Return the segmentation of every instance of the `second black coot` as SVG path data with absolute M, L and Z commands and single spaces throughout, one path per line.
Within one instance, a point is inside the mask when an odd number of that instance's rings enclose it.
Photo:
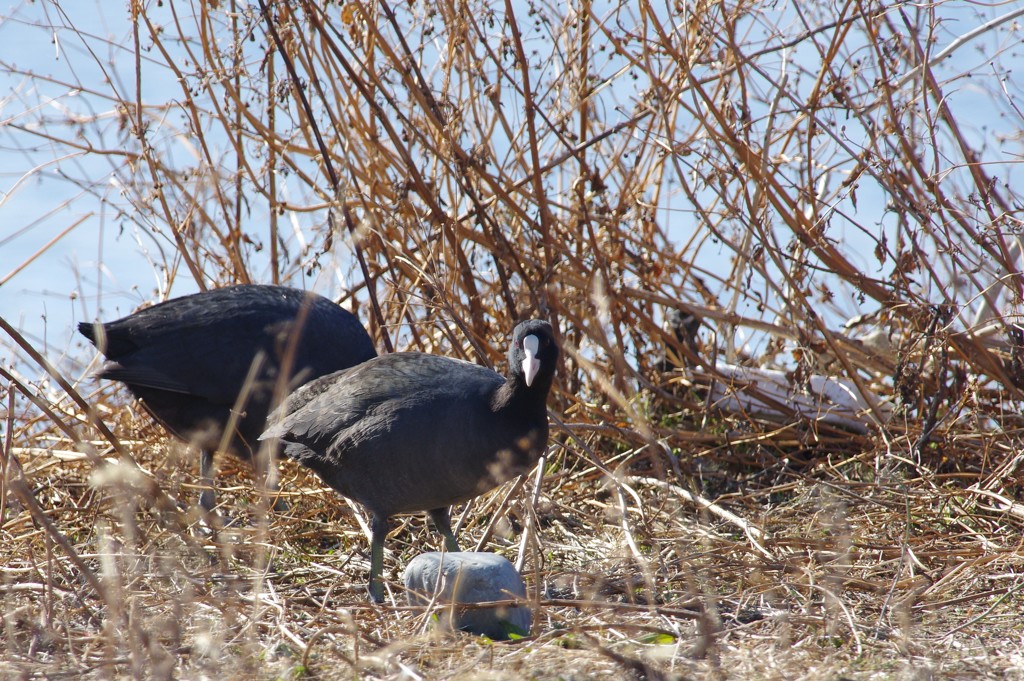
M 290 395 L 271 417 L 272 425 L 262 437 L 281 440 L 285 455 L 316 472 L 331 488 L 363 505 L 372 514 L 369 595 L 379 603 L 383 598 L 383 547 L 391 515 L 426 510 L 445 539 L 448 551 L 459 550 L 450 525 L 449 507 L 479 495 L 535 466 L 546 445 L 548 434 L 546 403 L 560 353 L 550 323 L 531 319 L 516 326 L 508 354 L 508 376 L 462 360 L 412 352 L 384 355 L 348 370 L 312 381 Z
M 180 439 L 200 448 L 200 472 L 205 488 L 200 497 L 200 506 L 211 511 L 215 503 L 212 475 L 213 453 L 221 448 L 249 461 L 255 457 L 283 366 L 288 367 L 286 390 L 315 378 L 358 364 L 377 355 L 371 340 L 358 318 L 324 297 L 288 287 L 265 285 L 236 285 L 169 300 L 109 323 L 79 323 L 79 329 L 107 358 L 97 377 L 123 382 L 155 420 Z M 235 425 L 228 437 L 224 435 L 233 419 Z M 241 410 L 232 417 L 237 404 Z

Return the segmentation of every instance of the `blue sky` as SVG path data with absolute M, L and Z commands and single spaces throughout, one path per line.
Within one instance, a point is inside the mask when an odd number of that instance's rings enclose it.
M 4 45 L 0 75 L 0 216 L 0 313 L 54 360 L 68 353 L 79 360 L 90 355 L 72 330 L 76 321 L 122 316 L 163 292 L 164 267 L 174 267 L 170 237 L 137 222 L 146 218 L 121 198 L 115 168 L 118 158 L 69 148 L 16 128 L 33 125 L 41 114 L 64 137 L 81 117 L 95 122 L 93 129 L 102 132 L 87 140 L 97 148 L 118 149 L 120 122 L 109 96 L 114 91 L 130 97 L 134 90 L 134 67 L 130 28 L 123 4 L 64 3 L 64 15 L 50 2 L 16 4 L 0 25 L 0 44 Z M 1024 67 L 1020 45 L 1005 44 L 1016 34 L 992 31 L 959 47 L 940 68 L 942 74 L 966 74 L 945 84 L 950 104 L 971 141 L 990 163 L 1005 160 L 1005 181 L 1019 177 L 1021 120 L 1011 108 L 1020 93 L 1019 79 L 1006 79 L 1004 102 L 999 101 L 1001 69 Z M 988 19 L 1009 12 L 1006 5 L 983 6 L 972 3 L 946 3 L 938 6 L 942 19 L 934 38 L 937 53 Z M 336 295 L 351 275 L 346 250 L 340 249 L 338 259 L 316 277 L 300 283 L 327 295 Z M 166 68 L 144 65 L 143 97 L 159 104 L 163 90 L 180 97 L 180 89 Z M 684 242 L 694 229 L 692 212 L 675 199 L 658 215 L 674 239 Z M 884 199 L 866 187 L 858 203 L 859 223 L 884 227 Z M 183 295 L 196 289 L 188 276 L 178 276 L 172 295 Z M 300 231 L 323 216 L 289 215 Z M 726 261 L 716 262 L 714 248 L 703 250 L 705 268 L 723 267 Z M 867 239 L 860 255 L 866 270 L 875 267 Z M 848 241 L 862 238 L 855 229 L 843 229 L 840 222 L 836 232 Z M 173 153 L 190 154 L 189 139 L 179 139 Z M 804 49 L 790 55 L 794 62 L 815 57 Z M 15 273 L 16 269 L 45 247 L 44 254 Z M 619 98 L 627 102 L 634 93 L 623 90 Z M 27 71 L 47 78 L 29 78 L 18 71 Z M 262 216 L 253 213 L 252 221 L 257 229 Z M 999 54 L 998 65 L 989 65 L 994 54 Z M 269 281 L 269 271 L 255 273 Z M 64 25 L 76 30 L 46 28 Z M 94 92 L 76 89 L 81 83 Z M 848 313 L 858 312 L 851 301 Z M 76 31 L 87 37 L 87 46 Z

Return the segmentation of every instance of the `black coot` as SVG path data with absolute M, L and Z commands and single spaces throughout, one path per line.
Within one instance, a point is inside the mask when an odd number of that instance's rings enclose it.
M 166 301 L 110 323 L 79 323 L 79 329 L 108 359 L 97 374 L 101 378 L 123 381 L 150 414 L 175 436 L 201 449 L 200 471 L 205 488 L 200 497 L 200 505 L 209 512 L 215 505 L 212 476 L 213 452 L 222 449 L 250 461 L 258 450 L 260 433 L 264 430 L 282 365 L 288 366 L 288 389 L 314 378 L 353 366 L 377 355 L 371 339 L 356 317 L 324 297 L 287 287 L 264 285 L 236 285 Z M 243 401 L 229 437 L 224 437 L 240 394 Z
M 272 425 L 261 438 L 282 440 L 285 455 L 314 470 L 325 482 L 340 493 L 362 504 L 372 514 L 370 597 L 380 603 L 384 594 L 382 578 L 383 546 L 391 514 L 427 511 L 451 551 L 459 550 L 450 526 L 449 506 L 474 497 L 532 468 L 545 448 L 548 434 L 546 400 L 555 372 L 559 352 L 550 323 L 534 319 L 517 325 L 513 334 L 507 379 L 481 366 L 454 359 L 413 352 L 384 355 L 356 367 L 311 381 L 291 395 L 271 417 Z

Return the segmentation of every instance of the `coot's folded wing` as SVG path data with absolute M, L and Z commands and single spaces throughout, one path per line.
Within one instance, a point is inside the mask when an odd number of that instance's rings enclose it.
M 461 396 L 468 391 L 483 392 L 503 383 L 504 379 L 494 371 L 465 361 L 413 352 L 381 356 L 357 366 L 316 379 L 295 390 L 269 419 L 271 424 L 260 439 L 280 438 L 287 456 L 301 462 L 314 458 L 330 458 L 345 450 L 350 439 L 365 438 L 382 429 L 386 429 L 403 411 L 431 401 L 439 403 Z

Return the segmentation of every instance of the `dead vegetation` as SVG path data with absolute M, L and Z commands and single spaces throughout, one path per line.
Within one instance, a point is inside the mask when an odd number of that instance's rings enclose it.
M 37 267 L 62 267 L 57 246 L 84 233 L 101 247 L 117 233 L 144 254 L 147 301 L 234 282 L 279 282 L 316 287 L 358 310 L 382 350 L 418 348 L 497 366 L 514 320 L 536 314 L 557 324 L 566 350 L 551 408 L 554 430 L 543 476 L 480 498 L 458 520 L 461 541 L 521 560 L 535 614 L 533 636 L 506 644 L 432 631 L 429 613 L 403 606 L 399 572 L 415 553 L 440 545 L 418 517 L 396 529 L 385 564 L 391 604 L 371 607 L 362 589 L 368 560 L 358 512 L 295 465 L 283 470 L 291 511 L 273 515 L 244 473 L 220 483 L 233 526 L 210 533 L 187 504 L 195 498 L 195 463 L 114 388 L 90 381 L 82 344 L 61 349 L 5 319 L 2 522 L 3 674 L 12 678 L 647 678 L 903 678 L 1015 676 L 1024 665 L 1021 470 L 1021 199 L 1012 186 L 1020 174 L 1022 95 L 1008 67 L 1020 58 L 1022 10 L 1011 5 L 840 3 L 503 3 L 469 0 L 437 3 L 133 3 L 116 36 L 82 26 L 82 9 L 59 2 L 30 3 L 12 12 L 1 29 L 39 36 L 74 66 L 72 83 L 24 60 L 0 63 L 20 84 L 4 102 L 3 147 L 28 165 L 5 191 L 37 177 L 75 188 L 58 231 L 0 273 L 4 297 Z M 112 316 L 108 301 L 139 284 L 101 259 L 68 277 L 84 318 Z M 841 379 L 864 405 L 853 427 L 792 410 L 818 377 Z M 779 371 L 793 391 L 787 398 L 725 368 Z M 661 327 L 671 308 L 703 319 L 695 338 Z M 15 218 L 10 243 L 41 230 L 42 220 Z M 762 396 L 758 409 L 725 399 L 735 393 Z

